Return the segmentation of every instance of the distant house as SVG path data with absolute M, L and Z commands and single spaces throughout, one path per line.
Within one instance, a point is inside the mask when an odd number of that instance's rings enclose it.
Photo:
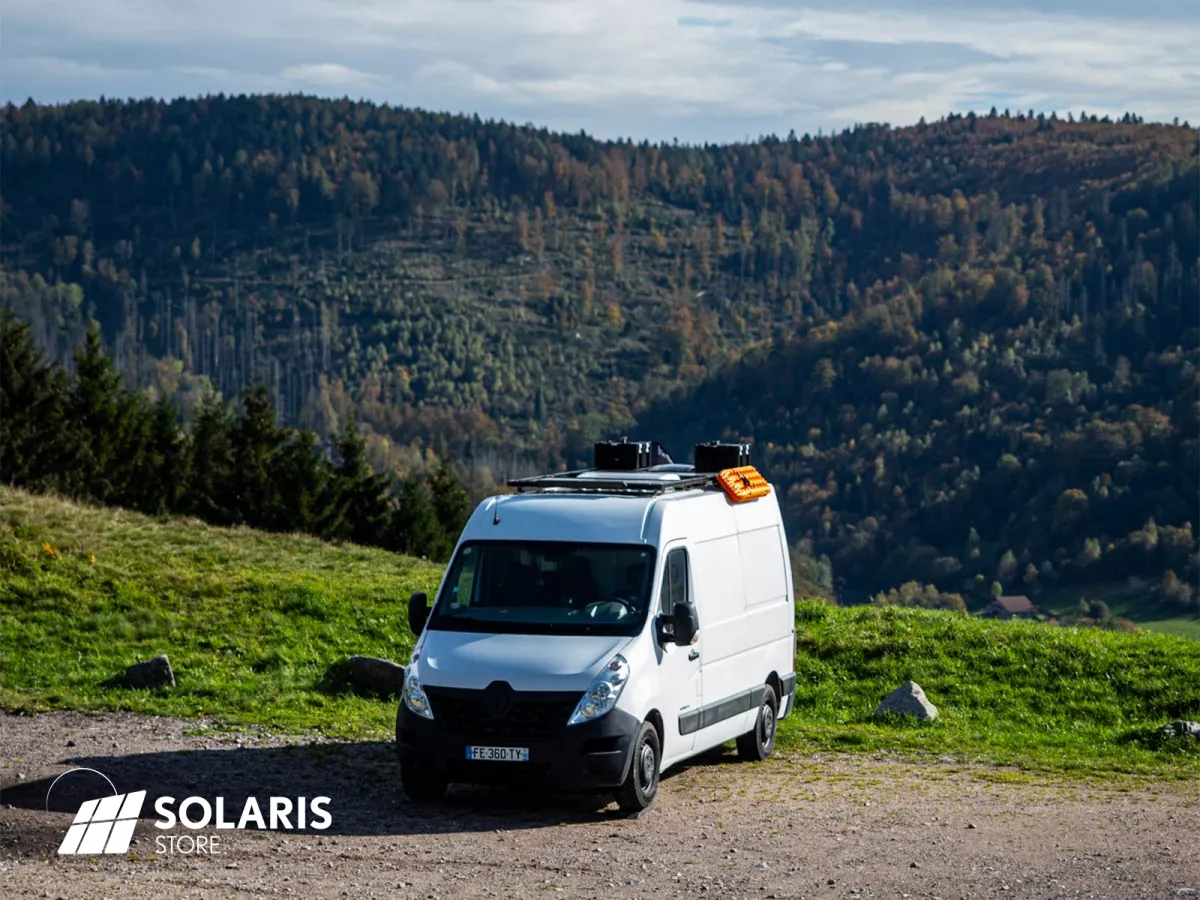
M 985 616 L 1007 620 L 1015 618 L 1033 618 L 1040 614 L 1041 610 L 1026 596 L 1020 595 L 1001 596 L 992 601 L 985 609 Z

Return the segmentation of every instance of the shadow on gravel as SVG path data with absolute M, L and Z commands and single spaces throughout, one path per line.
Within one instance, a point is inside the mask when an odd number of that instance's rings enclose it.
M 61 759 L 60 766 L 95 769 L 111 780 L 118 793 L 147 790 L 147 801 L 141 812 L 142 820 L 158 820 L 154 804 L 159 797 L 175 797 L 174 811 L 185 797 L 201 796 L 215 806 L 215 797 L 224 797 L 225 818 L 236 820 L 250 795 L 255 797 L 265 814 L 269 797 L 329 796 L 330 827 L 311 835 L 400 835 L 524 829 L 613 820 L 620 817 L 608 794 L 560 794 L 527 786 L 503 787 L 453 786 L 442 803 L 412 803 L 401 794 L 393 742 L 356 742 L 346 743 L 169 751 L 124 755 L 96 755 Z M 55 780 L 55 776 L 0 787 L 0 806 L 53 812 L 74 814 L 84 800 L 107 796 L 113 792 L 106 781 L 94 772 L 78 771 Z M 729 760 L 713 752 L 672 770 L 663 779 L 668 790 L 674 773 Z

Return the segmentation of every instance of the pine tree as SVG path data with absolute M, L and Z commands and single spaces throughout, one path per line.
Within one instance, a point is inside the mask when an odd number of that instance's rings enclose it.
M 284 435 L 276 423 L 273 405 L 266 388 L 260 385 L 244 392 L 242 399 L 242 410 L 229 432 L 233 459 L 231 482 L 230 508 L 235 521 L 268 528 L 276 527 L 283 517 L 280 508 L 280 500 L 271 476 L 276 456 L 282 449 Z
M 130 458 L 134 436 L 127 433 L 124 411 L 123 385 L 104 349 L 98 324 L 92 322 L 83 345 L 75 354 L 76 371 L 66 404 L 67 427 L 78 431 L 78 440 L 74 442 L 72 455 L 63 474 L 63 488 L 78 495 L 88 495 L 101 502 L 112 502 L 125 488 L 125 475 L 134 461 Z
M 150 514 L 166 511 L 165 486 L 162 482 L 161 459 L 155 450 L 156 436 L 155 407 L 143 393 L 122 388 L 117 395 L 117 428 L 114 455 L 116 462 L 110 482 L 110 493 L 106 499 L 108 503 L 133 508 Z
M 410 476 L 404 483 L 399 500 L 399 506 L 392 518 L 392 537 L 390 543 L 396 549 L 409 555 L 435 559 L 434 554 L 445 540 L 444 534 L 426 488 L 416 476 Z
M 280 432 L 283 439 L 277 450 L 269 455 L 267 468 L 268 496 L 274 501 L 265 510 L 264 527 L 286 532 L 301 531 L 326 536 L 330 522 L 334 517 L 333 467 L 319 448 L 315 432 L 287 430 Z
M 209 391 L 203 397 L 197 409 L 188 443 L 188 456 L 191 478 L 184 508 L 201 518 L 215 523 L 227 523 L 233 520 L 232 475 L 234 460 L 231 438 L 232 421 L 218 394 Z
M 391 512 L 389 498 L 391 489 L 390 476 L 373 472 L 367 458 L 367 446 L 352 416 L 336 444 L 341 461 L 333 480 L 335 494 L 333 516 L 326 533 L 329 537 L 348 539 L 360 544 L 377 545 L 385 542 Z
M 430 489 L 434 511 L 441 533 L 430 555 L 431 559 L 448 560 L 470 513 L 470 496 L 463 486 L 457 473 L 448 459 L 443 456 L 430 479 Z
M 70 445 L 77 436 L 65 427 L 64 401 L 67 391 L 67 378 L 60 366 L 47 366 L 30 338 L 28 326 L 20 325 L 8 310 L 0 310 L 0 482 L 37 489 L 56 489 L 61 473 L 66 472 L 65 461 L 70 454 Z
M 190 461 L 186 438 L 179 424 L 178 408 L 172 400 L 164 397 L 155 405 L 151 424 L 150 441 L 152 468 L 150 474 L 154 488 L 152 496 L 153 512 L 162 513 L 179 510 L 190 486 Z

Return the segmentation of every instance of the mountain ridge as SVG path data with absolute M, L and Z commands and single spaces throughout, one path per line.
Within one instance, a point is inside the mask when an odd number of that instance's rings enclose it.
M 354 415 L 377 465 L 420 474 L 443 452 L 475 472 L 480 491 L 507 475 L 587 461 L 592 440 L 638 429 L 676 449 L 723 435 L 757 438 L 757 461 L 780 486 L 802 566 L 825 585 L 839 575 L 862 595 L 911 580 L 983 599 L 996 586 L 1035 591 L 1042 582 L 1136 575 L 1194 584 L 1194 404 L 1199 294 L 1196 130 L 1185 126 L 1015 115 L 957 116 L 896 130 L 871 124 L 830 136 L 699 146 L 635 144 L 367 104 L 289 96 L 3 108 L 3 295 L 51 356 L 65 361 L 94 314 L 127 382 L 193 407 L 211 386 L 231 400 L 253 383 L 267 383 L 282 417 L 331 438 Z M 963 535 L 935 523 L 949 514 Z

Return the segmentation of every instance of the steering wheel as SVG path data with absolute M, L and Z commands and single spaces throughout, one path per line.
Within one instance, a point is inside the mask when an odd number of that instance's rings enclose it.
M 628 601 L 614 597 L 607 600 L 594 602 L 587 605 L 584 610 L 587 615 L 592 618 L 596 618 L 598 612 L 603 608 L 612 604 L 618 604 L 621 608 L 620 614 L 615 617 L 619 619 L 625 618 L 628 615 L 632 615 L 635 611 L 632 605 Z

